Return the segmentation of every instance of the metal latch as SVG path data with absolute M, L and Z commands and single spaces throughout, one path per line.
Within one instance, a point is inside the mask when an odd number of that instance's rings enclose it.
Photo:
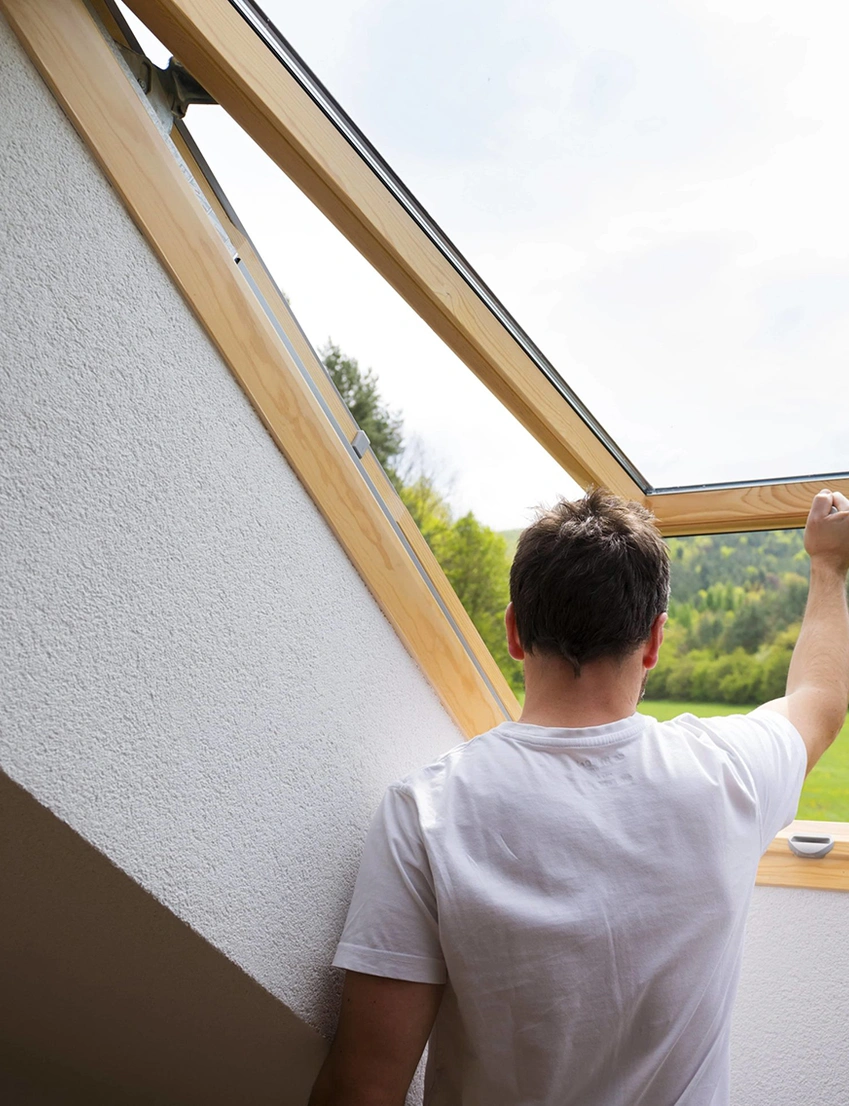
M 370 441 L 367 435 L 362 429 L 359 429 L 351 442 L 351 446 L 356 455 L 362 460 L 370 446 Z
M 834 839 L 830 836 L 814 836 L 797 834 L 789 837 L 788 844 L 791 851 L 797 856 L 810 859 L 815 859 L 823 857 L 829 853 L 834 847 Z
M 166 69 L 161 69 L 155 65 L 144 55 L 120 44 L 117 45 L 123 57 L 142 89 L 151 101 L 159 117 L 169 124 L 176 118 L 182 120 L 191 104 L 216 104 L 217 102 L 189 72 L 179 60 L 172 56 Z

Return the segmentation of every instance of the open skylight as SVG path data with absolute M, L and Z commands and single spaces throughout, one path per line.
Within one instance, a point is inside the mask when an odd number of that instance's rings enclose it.
M 791 483 L 808 475 L 846 474 L 843 421 L 835 394 L 849 333 L 842 296 L 849 270 L 838 205 L 845 171 L 838 154 L 840 68 L 829 61 L 836 16 L 807 15 L 788 5 L 648 4 L 638 14 L 611 0 L 582 13 L 554 4 L 455 7 L 375 4 L 323 6 L 319 16 L 267 0 L 264 12 L 249 0 L 196 7 L 192 0 L 132 0 L 265 149 L 575 478 L 648 498 L 673 533 L 740 525 L 798 525 L 811 488 Z M 266 207 L 255 201 L 264 187 L 211 109 L 195 109 L 190 124 L 264 253 L 283 226 L 294 273 L 318 272 L 306 304 L 281 271 L 277 273 L 317 343 L 327 326 L 309 324 L 311 310 L 362 321 L 363 346 L 376 342 L 368 310 L 380 301 L 369 277 L 355 277 L 349 245 L 324 231 L 295 189 L 277 186 Z M 470 486 L 504 486 L 503 506 L 511 512 L 508 469 L 492 478 L 493 443 L 528 483 L 522 508 L 566 489 L 541 452 L 516 447 L 489 398 L 440 377 L 439 355 L 417 368 L 415 356 L 425 349 L 401 315 L 379 308 L 383 362 L 363 348 L 352 350 L 388 381 L 400 366 L 401 392 L 386 396 L 414 425 L 427 404 L 455 393 L 464 415 L 458 430 L 444 406 L 431 423 L 459 453 L 444 459 Z M 775 493 L 723 492 L 710 498 L 652 496 L 654 489 L 775 483 Z M 477 459 L 488 471 L 470 476 Z

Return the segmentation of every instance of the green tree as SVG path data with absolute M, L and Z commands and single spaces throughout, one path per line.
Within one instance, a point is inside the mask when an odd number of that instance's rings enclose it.
M 760 664 L 759 700 L 765 702 L 783 696 L 786 690 L 786 681 L 793 650 L 799 633 L 800 623 L 797 622 L 778 634 L 772 643 L 758 654 L 758 660 Z
M 483 524 L 470 512 L 455 521 L 449 506 L 431 476 L 420 474 L 401 487 L 400 495 L 429 545 L 484 642 L 513 690 L 518 692 L 523 686 L 521 665 L 509 657 L 504 628 L 504 612 L 509 600 L 509 562 L 507 542 L 504 537 Z
M 522 686 L 521 666 L 510 658 L 506 643 L 504 614 L 509 598 L 509 563 L 507 555 L 507 543 L 503 537 L 480 523 L 471 512 L 456 520 L 445 540 L 442 555 L 442 567 L 481 636 L 513 689 L 518 691 Z
M 403 422 L 399 413 L 390 411 L 380 396 L 377 378 L 372 369 L 362 370 L 357 360 L 344 354 L 338 345 L 329 340 L 320 353 L 324 365 L 355 421 L 368 437 L 373 452 L 397 487 L 399 480 L 395 466 L 403 451 Z
M 720 701 L 730 703 L 754 703 L 759 701 L 760 678 L 761 674 L 760 667 L 756 658 L 742 649 L 737 649 L 728 658 L 732 663 L 731 669 L 719 682 L 718 692 Z
M 778 592 L 777 611 L 778 617 L 785 625 L 800 621 L 804 613 L 807 600 L 808 586 L 807 578 L 795 572 L 782 573 Z
M 356 359 L 345 355 L 337 345 L 329 341 L 321 353 L 325 367 L 356 422 L 369 437 L 372 449 L 384 467 L 471 619 L 513 689 L 519 691 L 522 686 L 521 666 L 508 656 L 503 621 L 504 612 L 509 598 L 509 561 L 505 539 L 481 523 L 470 513 L 455 521 L 446 498 L 433 476 L 408 463 L 403 472 L 399 472 L 398 464 L 404 451 L 401 416 L 389 411 L 379 394 L 377 378 L 371 369 L 363 371 Z
M 407 480 L 400 485 L 399 494 L 406 507 L 440 564 L 444 555 L 444 544 L 448 533 L 452 525 L 452 515 L 448 504 L 441 492 L 437 488 L 435 480 L 432 476 L 420 472 L 416 475 L 408 475 Z
M 724 646 L 730 651 L 741 648 L 750 653 L 755 652 L 768 636 L 770 618 L 768 604 L 762 601 L 762 592 L 758 591 L 751 593 L 730 624 L 724 636 Z

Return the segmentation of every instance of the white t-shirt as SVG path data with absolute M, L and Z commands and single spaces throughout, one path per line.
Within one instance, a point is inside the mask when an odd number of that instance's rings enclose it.
M 638 714 L 597 728 L 555 729 L 509 722 L 461 746 L 389 788 L 371 826 L 335 966 L 366 973 L 421 982 L 448 983 L 430 1045 L 424 1102 L 433 1106 L 727 1106 L 730 1015 L 738 981 L 745 922 L 759 859 L 776 832 L 794 818 L 805 773 L 807 751 L 797 730 L 775 711 L 702 719 L 686 714 L 664 724 Z

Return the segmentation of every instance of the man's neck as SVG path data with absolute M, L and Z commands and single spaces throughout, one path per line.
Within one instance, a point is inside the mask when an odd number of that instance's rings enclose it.
M 601 661 L 583 666 L 580 678 L 575 676 L 569 665 L 551 658 L 536 658 L 532 661 L 525 660 L 526 698 L 520 721 L 524 723 L 555 728 L 580 728 L 603 725 L 629 717 L 634 713 L 641 694 L 644 670 L 632 663 Z

